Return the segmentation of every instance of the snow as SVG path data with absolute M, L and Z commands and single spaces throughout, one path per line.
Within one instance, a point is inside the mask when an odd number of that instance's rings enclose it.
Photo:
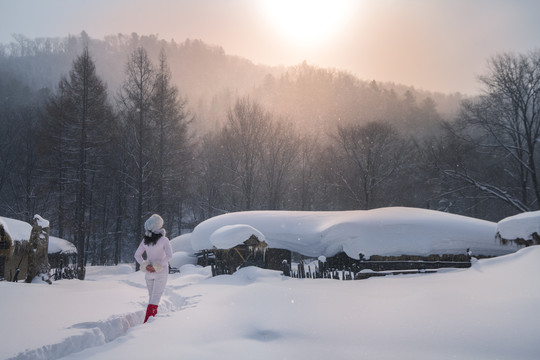
M 189 264 L 196 265 L 197 263 L 197 257 L 192 254 L 193 253 L 183 252 L 175 252 L 177 253 L 173 253 L 173 257 L 169 263 L 171 267 L 177 268 L 177 269 L 185 265 Z
M 255 234 L 271 246 L 290 248 L 323 261 L 342 249 L 349 254 L 423 253 L 472 249 L 474 253 L 489 251 L 495 253 L 512 252 L 518 247 L 504 247 L 494 240 L 498 224 L 434 211 L 404 208 L 389 208 L 365 211 L 310 213 L 306 212 L 250 212 L 226 214 L 201 223 L 192 233 L 170 240 L 174 253 L 170 265 L 180 269 L 180 273 L 171 274 L 156 317 L 142 325 L 148 297 L 143 273 L 134 271 L 134 263 L 108 267 L 87 267 L 86 281 L 62 280 L 50 284 L 0 282 L 0 340 L 0 360 L 49 359 L 84 360 L 124 358 L 183 359 L 387 359 L 423 360 L 468 359 L 539 359 L 540 351 L 537 335 L 540 329 L 540 314 L 537 309 L 540 301 L 540 246 L 532 246 L 504 256 L 474 261 L 470 269 L 443 269 L 435 273 L 398 275 L 351 281 L 324 279 L 297 279 L 282 276 L 281 272 L 250 267 L 241 269 L 232 275 L 211 277 L 211 268 L 196 266 L 193 250 L 238 244 Z M 10 232 L 26 240 L 30 231 L 26 223 L 0 218 Z M 51 237 L 50 243 L 65 251 L 72 247 Z
M 0 217 L 0 222 L 13 241 L 21 242 L 22 241 L 29 241 L 32 228 L 32 226 L 25 222 L 18 220 L 4 217 Z
M 50 224 L 51 223 L 47 220 L 43 218 L 39 215 L 34 215 L 34 219 L 41 228 L 49 228 Z
M 170 241 L 173 252 L 173 257 L 170 262 L 170 266 L 174 268 L 179 268 L 183 266 L 188 264 L 195 265 L 197 262 L 197 258 L 194 254 L 194 251 L 191 245 L 190 238 L 190 234 L 184 234 L 174 238 Z
M 506 218 L 497 223 L 497 232 L 503 239 L 510 240 L 520 239 L 527 240 L 532 240 L 532 234 L 536 233 L 540 235 L 540 211 L 536 211 L 532 212 L 527 212 Z
M 14 219 L 4 217 L 0 217 L 0 224 L 2 224 L 5 230 L 11 237 L 13 241 L 29 241 L 32 229 L 32 226 L 26 222 Z M 76 247 L 69 241 L 53 236 L 49 236 L 48 253 L 52 254 L 55 253 L 76 253 Z M 41 227 L 49 227 L 49 222 L 36 215 Z
M 261 242 L 266 240 L 263 234 L 259 231 L 251 226 L 242 224 L 237 225 L 229 225 L 221 227 L 215 231 L 211 234 L 209 239 L 211 244 L 218 249 L 229 249 L 241 244 L 248 239 L 254 234 Z
M 1 359 L 153 359 L 344 359 L 403 359 L 407 360 L 484 359 L 539 359 L 540 343 L 537 338 L 540 327 L 538 304 L 540 300 L 540 246 L 533 246 L 505 256 L 476 261 L 470 269 L 445 270 L 437 273 L 379 277 L 356 281 L 321 279 L 296 279 L 283 277 L 280 272 L 249 267 L 235 273 L 211 278 L 209 269 L 191 265 L 183 265 L 180 273 L 171 275 L 156 318 L 142 324 L 147 295 L 143 274 L 127 264 L 114 267 L 88 267 L 86 281 L 62 280 L 49 285 L 0 282 L 0 317 Z
M 51 236 L 49 236 L 48 251 L 49 254 L 54 254 L 58 253 L 63 254 L 67 254 L 76 253 L 77 251 L 75 245 L 66 240 L 57 237 Z
M 475 255 L 501 255 L 516 251 L 519 248 L 514 245 L 501 245 L 495 236 L 497 223 L 431 210 L 400 207 L 393 207 L 362 211 L 321 212 L 281 211 L 258 211 L 229 213 L 212 218 L 203 222 L 196 227 L 190 237 L 193 249 L 200 250 L 240 243 L 247 239 L 249 231 L 244 234 L 237 233 L 238 238 L 224 239 L 219 235 L 221 231 L 233 232 L 239 230 L 233 226 L 239 226 L 245 231 L 247 226 L 254 228 L 253 231 L 263 235 L 270 248 L 282 248 L 297 252 L 307 256 L 324 256 L 329 257 L 343 251 L 351 258 L 359 259 L 360 253 L 367 257 L 374 255 L 391 256 L 396 255 L 463 254 L 470 248 Z
M 170 240 L 171 247 L 173 251 L 173 253 L 182 251 L 183 252 L 193 253 L 194 251 L 191 245 L 190 238 L 191 234 L 183 234 Z

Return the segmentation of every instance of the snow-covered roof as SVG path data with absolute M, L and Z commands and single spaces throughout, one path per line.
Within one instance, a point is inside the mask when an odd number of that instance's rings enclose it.
M 350 257 L 358 259 L 360 253 L 366 256 L 377 255 L 388 256 L 406 254 L 410 255 L 453 254 L 463 253 L 470 248 L 474 254 L 491 255 L 501 255 L 515 251 L 519 247 L 501 245 L 495 238 L 497 223 L 431 210 L 401 207 L 380 208 L 382 209 L 330 212 L 276 211 L 258 211 L 230 213 L 214 217 L 203 222 L 196 227 L 190 237 L 193 250 L 200 250 L 221 247 L 225 242 L 223 236 L 224 227 L 232 237 L 226 240 L 227 245 L 239 244 L 247 239 L 246 234 L 235 233 L 235 225 L 250 226 L 263 235 L 265 240 L 270 248 L 282 248 L 297 252 L 307 256 L 332 256 L 343 251 Z
M 4 217 L 0 217 L 0 222 L 3 226 L 5 231 L 9 234 L 12 240 L 18 242 L 25 241 L 29 241 L 32 229 L 32 226 L 26 222 L 14 219 Z M 49 242 L 48 253 L 77 253 L 76 249 L 73 244 L 66 240 L 51 236 L 49 236 Z M 38 221 L 41 226 L 48 227 L 50 222 L 40 217 L 39 216 Z
M 49 254 L 73 254 L 77 253 L 77 249 L 76 249 L 75 245 L 68 241 L 57 237 L 51 236 L 49 236 L 48 251 Z
M 22 241 L 29 241 L 32 228 L 32 226 L 26 222 L 14 219 L 4 217 L 0 217 L 0 222 L 4 228 L 4 229 L 10 236 L 13 241 L 21 242 Z
M 228 249 L 236 246 L 242 243 L 253 235 L 257 237 L 259 241 L 266 241 L 265 237 L 260 231 L 249 225 L 241 224 L 237 224 L 235 225 L 227 225 L 220 228 L 213 232 L 210 236 L 210 241 L 216 248 L 221 249 Z
M 532 234 L 536 233 L 540 236 L 540 211 L 536 211 L 532 212 L 527 212 L 502 219 L 497 225 L 497 232 L 502 239 L 511 240 L 519 239 L 528 240 L 532 240 Z

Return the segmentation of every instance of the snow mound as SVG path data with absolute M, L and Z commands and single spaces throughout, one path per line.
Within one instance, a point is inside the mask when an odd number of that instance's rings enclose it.
M 250 266 L 248 267 L 242 268 L 235 272 L 232 277 L 238 281 L 253 282 L 258 281 L 258 282 L 262 281 L 266 279 L 271 280 L 282 279 L 282 276 L 280 272 L 269 270 L 264 269 L 254 266 Z
M 39 227 L 40 226 L 42 228 L 49 228 L 50 226 L 50 222 L 39 215 L 35 214 L 37 215 L 34 215 L 34 221 L 36 221 Z
M 0 223 L 4 228 L 4 229 L 10 236 L 13 241 L 29 241 L 32 228 L 32 226 L 26 222 L 10 218 L 0 217 Z
M 497 224 L 492 222 L 431 210 L 401 207 L 380 208 L 382 209 L 333 212 L 271 211 L 260 211 L 229 213 L 206 220 L 197 226 L 191 235 L 191 243 L 194 250 L 211 249 L 218 241 L 222 247 L 238 244 L 240 230 L 250 227 L 261 233 L 270 248 L 278 248 L 287 249 L 308 256 L 333 256 L 343 250 L 350 258 L 359 259 L 361 253 L 366 256 L 377 255 L 388 256 L 405 254 L 422 256 L 432 254 L 460 254 L 471 248 L 473 254 L 492 255 L 501 255 L 516 251 L 517 247 L 501 245 L 495 238 Z M 234 235 L 234 238 L 226 238 L 227 234 Z
M 197 262 L 197 258 L 191 253 L 180 251 L 178 252 L 174 252 L 172 258 L 169 262 L 170 266 L 179 269 L 183 266 L 188 264 L 195 265 Z
M 134 272 L 133 266 L 129 264 L 120 264 L 116 266 L 115 273 L 117 275 L 121 275 L 130 274 Z
M 194 253 L 193 249 L 191 245 L 190 238 L 191 234 L 184 234 L 179 236 L 178 236 L 170 240 L 171 247 L 173 252 L 183 252 Z
M 55 254 L 59 253 L 62 254 L 66 254 L 77 253 L 77 250 L 74 244 L 66 240 L 58 238 L 53 236 L 49 236 L 48 253 L 51 254 Z
M 474 262 L 471 268 L 478 270 L 512 274 L 517 279 L 530 276 L 530 274 L 540 274 L 540 246 L 531 246 L 522 249 L 514 253 L 494 258 Z
M 540 211 L 536 211 L 534 212 L 527 212 L 506 218 L 498 222 L 496 231 L 502 239 L 511 240 L 519 239 L 528 240 L 533 240 L 533 233 L 540 235 Z
M 245 241 L 249 239 L 253 234 L 261 241 L 265 241 L 265 237 L 260 231 L 249 225 L 240 224 L 238 225 L 227 225 L 219 228 L 210 235 L 210 241 L 215 248 L 222 249 L 228 249 L 236 246 L 241 244 Z

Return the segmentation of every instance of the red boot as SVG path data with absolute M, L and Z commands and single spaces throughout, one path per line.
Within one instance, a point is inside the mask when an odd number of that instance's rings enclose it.
M 148 320 L 150 316 L 155 316 L 157 313 L 158 305 L 148 304 L 146 314 L 144 322 L 145 324 Z

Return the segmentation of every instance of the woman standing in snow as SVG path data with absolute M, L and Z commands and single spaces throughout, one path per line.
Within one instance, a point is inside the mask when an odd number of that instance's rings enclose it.
M 141 271 L 146 272 L 145 277 L 149 294 L 149 301 L 144 322 L 146 323 L 149 317 L 157 315 L 157 309 L 167 281 L 168 273 L 168 263 L 172 256 L 172 250 L 164 228 L 163 229 L 164 221 L 159 215 L 154 214 L 144 223 L 145 235 L 138 248 L 135 253 L 135 259 L 141 266 Z M 146 251 L 146 261 L 142 256 Z

